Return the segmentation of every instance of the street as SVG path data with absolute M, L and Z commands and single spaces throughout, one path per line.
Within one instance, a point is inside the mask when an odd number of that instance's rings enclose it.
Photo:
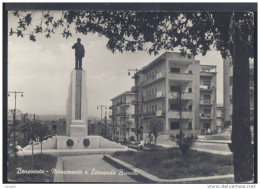
M 64 171 L 82 171 L 82 174 L 64 174 L 63 177 L 65 182 L 94 182 L 115 183 L 113 182 L 120 183 L 132 183 L 136 182 L 135 180 L 128 176 L 124 175 L 119 175 L 121 174 L 120 170 L 114 167 L 105 161 L 103 159 L 103 155 L 84 155 L 82 156 L 72 156 L 62 157 L 63 161 L 63 167 Z

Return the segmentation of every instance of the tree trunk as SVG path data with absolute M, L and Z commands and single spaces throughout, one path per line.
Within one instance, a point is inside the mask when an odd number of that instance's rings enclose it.
M 41 155 L 42 153 L 42 139 L 41 141 Z
M 233 102 L 232 133 L 231 137 L 232 141 L 232 145 L 234 166 L 234 172 L 235 182 L 242 182 L 249 181 L 253 179 L 253 148 L 251 144 L 250 119 L 249 91 L 249 56 L 247 48 L 246 49 L 247 45 L 239 35 L 238 29 L 236 32 L 234 53 L 233 56 Z

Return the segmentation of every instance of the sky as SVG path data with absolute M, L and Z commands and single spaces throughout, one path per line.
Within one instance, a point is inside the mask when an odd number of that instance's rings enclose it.
M 88 108 L 89 116 L 94 117 L 100 117 L 100 109 L 96 109 L 98 105 L 110 106 L 112 98 L 130 89 L 134 85 L 134 81 L 131 76 L 128 76 L 128 69 L 140 69 L 165 52 L 166 51 L 160 51 L 158 56 L 150 55 L 145 51 L 117 53 L 114 54 L 106 48 L 107 38 L 98 36 L 95 34 L 89 34 L 85 36 L 73 33 L 73 37 L 67 39 L 62 37 L 61 32 L 57 32 L 49 40 L 44 37 L 37 36 L 37 42 L 30 41 L 27 36 L 20 38 L 13 36 L 8 36 L 8 91 L 20 91 L 24 92 L 23 97 L 17 96 L 17 100 L 16 104 L 17 108 L 26 113 L 41 115 L 65 115 L 70 75 L 75 66 L 74 51 L 71 47 L 76 41 L 78 37 L 81 38 L 81 42 L 85 48 L 85 56 L 83 59 L 83 68 L 86 72 L 86 77 L 88 101 Z M 223 103 L 223 61 L 219 52 L 211 51 L 204 56 L 200 55 L 195 57 L 203 65 L 217 65 L 217 103 Z M 9 14 L 8 21 L 9 30 L 17 22 L 13 15 Z M 14 108 L 14 96 L 12 93 L 8 99 L 8 108 Z

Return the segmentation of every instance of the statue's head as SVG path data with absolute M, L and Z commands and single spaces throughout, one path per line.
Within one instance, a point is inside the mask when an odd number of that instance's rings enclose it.
M 81 41 L 80 37 L 79 39 L 78 37 L 77 42 L 80 43 Z

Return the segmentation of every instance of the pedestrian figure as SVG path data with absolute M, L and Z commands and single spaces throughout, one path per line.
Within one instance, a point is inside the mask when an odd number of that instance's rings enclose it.
M 139 145 L 137 146 L 141 149 L 139 150 L 143 150 L 144 144 L 144 142 L 145 141 L 141 140 Z
M 84 47 L 81 43 L 80 44 L 81 40 L 79 37 L 77 40 L 77 44 L 76 42 L 72 47 L 72 49 L 75 49 L 75 70 L 79 70 L 78 69 L 82 70 L 82 58 L 84 57 L 85 53 Z

